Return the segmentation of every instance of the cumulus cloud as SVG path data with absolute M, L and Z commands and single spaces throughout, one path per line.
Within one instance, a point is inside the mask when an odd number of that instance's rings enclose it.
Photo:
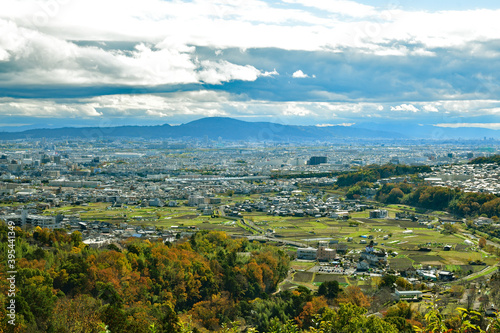
M 428 105 L 424 105 L 423 108 L 425 111 L 432 112 L 437 112 L 439 111 L 436 106 L 427 104 Z
M 94 47 L 86 47 L 45 34 L 17 26 L 13 23 L 0 19 L 0 57 L 8 70 L 0 74 L 3 85 L 40 84 L 88 84 L 143 85 L 150 86 L 155 85 L 201 83 L 218 84 L 234 80 L 254 81 L 261 75 L 275 75 L 274 71 L 263 73 L 251 65 L 236 65 L 224 60 L 214 61 L 197 61 L 194 54 L 195 48 L 176 43 L 170 44 L 163 42 L 153 45 L 138 43 L 133 50 L 125 52 Z
M 71 1 L 3 0 L 3 7 L 0 16 L 28 28 L 34 27 L 38 30 L 66 40 L 77 40 L 130 41 L 156 43 L 165 39 L 176 39 L 187 45 L 211 46 L 220 50 L 230 47 L 248 48 L 263 47 L 273 47 L 298 50 L 341 50 L 346 47 L 357 47 L 383 54 L 407 52 L 423 55 L 434 55 L 432 48 L 447 47 L 461 47 L 472 41 L 497 40 L 496 31 L 500 30 L 499 10 L 488 9 L 452 10 L 433 11 L 429 10 L 413 11 L 385 6 L 379 8 L 349 0 L 290 0 L 274 3 L 257 0 L 237 1 L 213 0 L 173 1 L 147 0 L 137 3 L 130 1 L 108 0 L 104 2 L 96 0 L 75 0 Z M 418 47 L 404 49 L 408 41 L 414 42 Z M 334 15 L 334 19 L 324 13 Z M 109 13 L 114 13 L 111 20 Z
M 106 95 L 87 98 L 43 99 L 0 98 L 0 119 L 5 120 L 12 117 L 28 117 L 32 119 L 57 118 L 102 119 L 114 123 L 119 118 L 155 121 L 160 123 L 191 120 L 205 116 L 225 116 L 256 119 L 288 124 L 303 124 L 328 126 L 329 124 L 346 126 L 359 121 L 366 121 L 367 117 L 395 120 L 394 116 L 383 111 L 392 107 L 386 104 L 383 110 L 376 109 L 382 104 L 365 102 L 290 102 L 250 100 L 245 96 L 232 94 L 224 91 L 206 90 L 155 94 L 128 94 Z M 476 120 L 470 123 L 477 123 L 478 117 L 486 117 L 481 120 L 487 122 L 491 117 L 500 115 L 500 101 L 484 101 L 475 104 L 474 109 L 468 109 L 468 114 Z M 426 112 L 420 119 L 446 125 L 464 114 L 459 111 L 448 110 L 444 102 L 434 103 L 428 105 L 441 105 L 442 111 L 448 113 Z M 401 110 L 407 110 L 406 118 L 415 116 L 410 105 L 423 110 L 426 103 L 410 103 L 399 105 Z M 474 105 L 466 102 L 462 105 Z M 452 126 L 458 126 L 455 121 Z
M 282 114 L 286 116 L 298 116 L 302 117 L 310 115 L 314 114 L 313 113 L 311 109 L 307 108 L 296 103 L 288 103 L 284 105 L 284 110 L 283 108 Z
M 391 107 L 391 111 L 405 111 L 416 112 L 421 111 L 413 105 L 411 104 L 402 104 L 394 107 Z
M 354 114 L 369 110 L 371 105 L 370 103 L 326 103 L 322 105 L 327 109 L 338 113 L 343 113 Z
M 245 66 L 236 65 L 225 61 L 214 62 L 208 61 L 202 61 L 200 64 L 202 69 L 198 73 L 199 79 L 203 82 L 211 84 L 221 84 L 222 82 L 234 80 L 251 81 L 255 81 L 262 73 L 254 67 L 249 65 Z
M 298 70 L 296 71 L 292 74 L 293 79 L 294 78 L 307 78 L 310 76 L 306 74 L 301 70 Z

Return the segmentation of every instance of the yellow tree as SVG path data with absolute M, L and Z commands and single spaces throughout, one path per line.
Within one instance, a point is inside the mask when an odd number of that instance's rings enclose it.
M 478 245 L 480 248 L 484 248 L 486 246 L 487 242 L 485 238 L 483 237 L 482 236 L 479 240 Z
M 359 307 L 368 308 L 370 307 L 371 301 L 370 303 L 370 298 L 365 295 L 358 286 L 348 286 L 344 291 L 337 299 L 338 303 L 351 303 Z

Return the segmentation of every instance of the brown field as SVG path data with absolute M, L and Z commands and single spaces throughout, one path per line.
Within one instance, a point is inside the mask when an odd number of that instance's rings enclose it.
M 417 263 L 426 263 L 430 264 L 430 262 L 436 262 L 438 265 L 443 263 L 440 261 L 444 260 L 441 256 L 437 255 L 416 254 L 410 254 L 409 257 Z
M 333 281 L 337 281 L 340 283 L 345 283 L 346 281 L 344 276 L 343 275 L 331 274 L 316 274 L 314 280 L 314 282 L 322 282 Z
M 178 219 L 193 219 L 199 216 L 195 215 L 183 215 L 185 216 L 180 216 L 176 218 Z
M 293 281 L 307 283 L 311 281 L 313 276 L 313 273 L 311 272 L 297 272 L 294 274 Z
M 406 258 L 392 258 L 394 259 L 389 259 L 389 261 L 390 267 L 394 269 L 395 270 L 401 270 L 407 268 L 412 267 L 412 262 L 410 259 Z
M 394 220 L 390 222 L 392 225 L 397 226 L 399 225 L 402 228 L 406 228 L 410 229 L 417 228 L 421 228 L 423 227 L 416 222 L 403 220 Z

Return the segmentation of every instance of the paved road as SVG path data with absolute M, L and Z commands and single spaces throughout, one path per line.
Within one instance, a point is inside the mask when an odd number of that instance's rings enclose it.
M 483 269 L 475 273 L 473 273 L 469 275 L 457 280 L 457 281 L 461 281 L 473 278 L 479 275 L 485 271 L 491 268 L 493 266 L 485 266 Z M 476 236 L 469 233 L 463 232 L 462 233 L 462 234 L 472 240 L 477 242 L 480 238 Z M 499 248 L 500 248 L 500 244 L 487 240 L 485 244 L 493 246 Z M 494 266 L 498 268 L 500 267 L 500 262 L 497 262 Z M 494 271 L 484 276 L 487 276 L 492 274 L 497 271 L 495 269 Z
M 242 223 L 255 231 L 261 234 L 265 233 L 263 232 L 265 231 L 261 228 L 257 226 L 250 220 L 241 219 Z
M 344 275 L 348 275 L 348 276 L 352 275 L 356 272 L 356 268 L 353 268 L 353 267 L 345 269 L 341 267 L 327 266 L 315 266 L 307 271 L 312 272 L 314 272 L 322 274 L 331 274 Z
M 469 275 L 456 280 L 456 282 L 464 281 L 465 280 L 472 279 L 477 276 L 480 275 L 491 268 L 492 267 L 497 267 L 497 269 L 500 267 L 500 263 L 496 263 L 495 265 L 491 266 L 486 266 L 481 270 L 477 272 L 473 273 Z M 483 276 L 483 277 L 487 277 L 490 275 L 491 275 L 497 271 L 497 270 L 493 270 L 493 271 Z
M 165 181 L 168 182 L 179 182 L 177 181 L 190 182 L 211 181 L 218 181 L 239 180 L 255 180 L 268 179 L 271 177 L 267 176 L 244 176 L 240 177 L 211 177 L 189 178 L 166 178 Z
M 465 237 L 466 236 L 472 240 L 477 241 L 481 238 L 480 237 L 473 235 L 469 233 L 464 232 L 462 233 Z M 500 248 L 500 244 L 493 242 L 489 240 L 486 240 L 486 244 L 489 245 L 499 248 Z

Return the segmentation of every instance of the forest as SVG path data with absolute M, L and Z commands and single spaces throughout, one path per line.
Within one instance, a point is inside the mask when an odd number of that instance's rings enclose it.
M 464 217 L 472 217 L 479 216 L 496 217 L 500 216 L 500 198 L 493 194 L 489 193 L 467 192 L 457 189 L 439 186 L 434 186 L 416 185 L 402 182 L 395 184 L 391 183 L 383 185 L 377 192 L 375 199 L 380 202 L 388 204 L 396 204 L 400 203 L 423 208 L 435 210 L 445 210 L 456 215 Z
M 345 187 L 352 186 L 360 182 L 374 182 L 380 179 L 396 176 L 411 175 L 418 173 L 430 172 L 431 168 L 428 166 L 414 166 L 391 164 L 387 164 L 383 165 L 370 165 L 360 168 L 355 171 L 346 172 L 339 175 L 337 179 L 336 185 L 340 187 Z
M 132 238 L 100 249 L 92 248 L 82 243 L 80 232 L 69 233 L 64 230 L 35 229 L 27 232 L 16 227 L 17 272 L 16 279 L 16 325 L 9 325 L 6 307 L 8 283 L 6 279 L 7 261 L 2 261 L 0 332 L 270 332 L 440 332 L 449 329 L 466 332 L 497 331 L 497 321 L 487 320 L 478 313 L 461 309 L 457 316 L 445 319 L 434 306 L 426 313 L 417 313 L 407 302 L 389 304 L 381 315 L 366 315 L 376 302 L 380 303 L 380 294 L 387 295 L 387 289 L 393 282 L 390 275 L 381 280 L 379 294 L 367 295 L 357 286 L 340 287 L 337 281 L 322 283 L 315 293 L 302 285 L 287 291 L 280 290 L 279 284 L 289 272 L 289 255 L 278 248 L 242 239 L 232 239 L 222 232 L 199 232 L 190 237 L 173 243 Z M 0 228 L 0 243 L 3 253 L 7 253 L 7 240 L 8 228 L 4 223 Z
M 493 156 L 485 157 L 479 157 L 474 159 L 468 162 L 470 163 L 467 164 L 486 164 L 493 163 L 500 164 L 500 155 L 491 155 Z
M 286 179 L 303 178 L 337 177 L 337 186 L 344 187 L 353 185 L 360 181 L 374 182 L 379 179 L 395 176 L 408 175 L 417 173 L 430 172 L 431 168 L 428 166 L 414 166 L 390 164 L 380 165 L 373 164 L 364 167 L 360 167 L 353 171 L 340 171 L 318 172 L 313 173 L 307 172 L 288 174 L 282 174 L 278 172 L 271 175 L 271 179 L 275 179 L 282 178 Z

